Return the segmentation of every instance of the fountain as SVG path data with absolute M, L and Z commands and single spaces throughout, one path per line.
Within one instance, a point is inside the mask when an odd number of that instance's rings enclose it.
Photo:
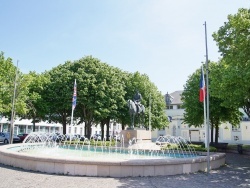
M 119 143 L 116 138 L 113 142 L 108 142 L 104 139 L 103 141 L 97 141 L 85 139 L 81 142 L 79 138 L 69 138 L 63 135 L 34 132 L 28 135 L 22 144 L 6 145 L 0 147 L 0 163 L 29 170 L 49 173 L 73 175 L 88 176 L 102 176 L 117 177 L 140 176 L 148 176 L 169 175 L 206 171 L 207 157 L 200 155 L 188 144 L 186 140 L 180 137 L 166 136 L 159 137 L 155 143 L 146 143 L 134 137 L 129 140 L 128 146 L 125 146 L 123 134 Z M 211 169 L 219 167 L 225 163 L 225 154 L 221 153 L 215 153 L 210 156 L 210 161 Z

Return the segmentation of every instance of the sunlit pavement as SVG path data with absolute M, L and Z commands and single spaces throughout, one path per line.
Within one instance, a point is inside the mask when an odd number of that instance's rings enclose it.
M 189 187 L 194 188 L 213 188 L 223 187 L 227 188 L 244 187 L 250 187 L 250 155 L 242 155 L 235 153 L 227 153 L 226 160 L 226 165 L 216 170 L 213 170 L 208 174 L 204 172 L 200 172 L 192 174 L 177 175 L 171 176 L 146 177 L 128 178 L 120 178 L 98 177 L 87 177 L 71 176 L 48 174 L 28 171 L 3 165 L 0 164 L 0 187 L 7 188 L 7 187 L 30 188 L 39 188 L 48 187 L 52 188 L 77 187 L 92 188 L 90 187 L 103 188 L 123 187 L 126 188 L 167 188 L 185 188 Z M 4 145 L 1 142 L 0 145 Z

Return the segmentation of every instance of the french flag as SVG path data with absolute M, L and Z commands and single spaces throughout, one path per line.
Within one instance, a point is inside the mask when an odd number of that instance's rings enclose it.
M 74 110 L 76 106 L 77 94 L 77 88 L 76 81 L 75 79 L 74 88 L 74 89 L 72 101 L 72 109 Z
M 204 76 L 203 71 L 203 67 L 201 70 L 200 84 L 199 99 L 200 102 L 204 102 L 206 93 L 205 89 L 206 91 Z

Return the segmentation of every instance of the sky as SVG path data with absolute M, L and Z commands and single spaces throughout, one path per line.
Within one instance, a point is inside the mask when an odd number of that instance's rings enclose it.
M 7 1 L 0 1 L 0 51 L 4 51 L 4 56 L 12 58 L 14 64 L 18 66 L 23 73 L 34 71 L 41 73 L 68 61 L 73 61 L 90 55 L 110 65 L 132 73 L 138 71 L 142 74 L 146 74 L 162 94 L 171 93 L 178 90 L 183 90 L 188 77 L 201 67 L 201 62 L 205 62 L 206 49 L 205 36 L 205 21 L 207 28 L 208 59 L 216 62 L 220 57 L 216 43 L 212 37 L 212 33 L 217 31 L 227 20 L 228 14 L 236 14 L 239 8 L 250 8 L 250 0 L 159 0 L 52 0 L 44 0 L 40 1 L 26 0 L 19 1 L 13 0 Z

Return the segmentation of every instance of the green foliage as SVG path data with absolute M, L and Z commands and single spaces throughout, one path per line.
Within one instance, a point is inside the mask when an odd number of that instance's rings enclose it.
M 77 145 L 77 144 L 79 145 L 83 145 L 84 143 L 84 145 L 99 146 L 115 146 L 116 144 L 115 140 L 109 141 L 104 141 L 106 142 L 100 141 L 96 141 L 92 139 L 89 141 L 83 141 L 85 142 L 81 141 L 80 142 L 78 141 L 64 141 L 63 144 L 69 145 L 69 144 L 73 145 Z
M 63 133 L 66 134 L 66 125 L 70 123 L 72 108 L 72 100 L 74 80 L 77 80 L 77 104 L 74 113 L 74 123 L 79 124 L 85 122 L 86 132 L 90 135 L 91 125 L 102 123 L 102 125 L 109 123 L 111 119 L 119 123 L 122 123 L 123 127 L 130 124 L 130 119 L 128 111 L 127 100 L 134 98 L 135 90 L 139 90 L 143 97 L 142 103 L 146 108 L 144 124 L 148 127 L 149 117 L 149 100 L 151 97 L 151 120 L 152 128 L 163 128 L 168 124 L 167 117 L 165 113 L 165 102 L 163 97 L 154 84 L 150 81 L 148 76 L 139 72 L 131 73 L 126 72 L 102 62 L 98 59 L 91 56 L 87 56 L 73 62 L 68 61 L 42 74 L 38 74 L 34 72 L 27 74 L 18 74 L 17 84 L 16 105 L 16 113 L 21 117 L 31 119 L 36 123 L 42 119 L 63 124 Z M 9 115 L 11 111 L 11 99 L 13 95 L 16 68 L 13 64 L 10 58 L 6 60 L 1 52 L 0 57 L 1 64 L 0 69 L 2 70 L 0 74 L 1 80 L 0 84 L 1 88 L 0 107 L 0 113 Z
M 221 67 L 223 67 L 223 73 L 220 79 L 220 83 L 218 83 L 217 88 L 213 94 L 220 98 L 226 99 L 223 104 L 228 107 L 232 107 L 243 108 L 247 115 L 250 117 L 250 87 L 249 83 L 250 75 L 250 58 L 249 60 L 250 52 L 250 13 L 249 9 L 244 9 L 242 8 L 238 10 L 237 14 L 228 16 L 228 21 L 224 23 L 224 24 L 217 32 L 213 33 L 213 37 L 217 44 L 221 53 L 222 57 L 221 63 Z
M 11 114 L 14 93 L 14 89 L 15 83 L 16 81 L 15 102 L 14 100 L 15 108 L 15 113 L 18 115 L 22 115 L 26 113 L 28 108 L 27 109 L 26 99 L 28 95 L 28 89 L 27 80 L 26 80 L 24 75 L 13 65 L 11 57 L 6 59 L 4 58 L 4 54 L 2 51 L 0 54 L 0 88 L 1 86 L 0 95 L 0 113 L 5 116 L 10 118 Z
M 209 88 L 210 92 L 209 99 L 210 106 L 209 107 L 210 119 L 211 129 L 216 128 L 215 137 L 215 142 L 218 143 L 218 129 L 220 124 L 224 122 L 229 122 L 234 125 L 240 124 L 239 123 L 242 115 L 237 107 L 233 106 L 228 107 L 224 105 L 225 98 L 220 98 L 215 94 L 221 77 L 221 72 L 222 70 L 220 64 L 209 62 Z M 196 72 L 191 75 L 187 81 L 183 91 L 182 96 L 183 106 L 185 110 L 184 117 L 184 123 L 198 127 L 202 125 L 204 121 L 204 109 L 203 104 L 199 100 L 199 85 L 201 70 L 197 70 Z M 211 140 L 213 143 L 213 134 L 211 134 Z
M 0 112 L 1 114 L 8 113 L 10 114 L 12 102 L 12 98 L 14 89 L 14 85 L 15 75 L 16 69 L 12 62 L 12 59 L 10 58 L 5 59 L 4 54 L 3 52 L 0 52 L 0 94 Z
M 165 103 L 163 95 L 160 93 L 154 83 L 151 82 L 148 76 L 144 74 L 140 74 L 139 72 L 134 72 L 136 73 L 127 73 L 127 77 L 124 90 L 126 91 L 125 98 L 126 102 L 129 99 L 133 99 L 133 97 L 137 89 L 141 93 L 142 97 L 141 105 L 142 103 L 145 107 L 146 109 L 145 116 L 145 121 L 144 123 L 148 129 L 149 123 L 149 113 L 151 112 L 151 121 L 152 129 L 158 128 L 161 129 L 167 126 L 168 122 L 167 117 L 165 111 Z M 123 116 L 122 118 L 120 117 L 122 121 L 129 125 L 131 124 L 127 105 L 123 107 Z M 151 101 L 151 111 L 148 111 L 150 110 L 149 106 Z M 138 122 L 139 121 L 135 121 L 135 126 Z
M 207 150 L 208 149 L 203 146 L 205 145 L 199 145 L 191 144 L 187 145 L 187 144 L 180 146 L 179 144 L 175 144 L 167 143 L 169 144 L 165 144 L 161 149 L 162 150 L 177 150 L 181 148 L 184 149 L 188 149 L 190 148 L 196 150 L 194 151 L 206 152 Z M 210 151 L 212 152 L 216 152 L 217 150 L 217 149 L 211 146 L 210 147 Z

